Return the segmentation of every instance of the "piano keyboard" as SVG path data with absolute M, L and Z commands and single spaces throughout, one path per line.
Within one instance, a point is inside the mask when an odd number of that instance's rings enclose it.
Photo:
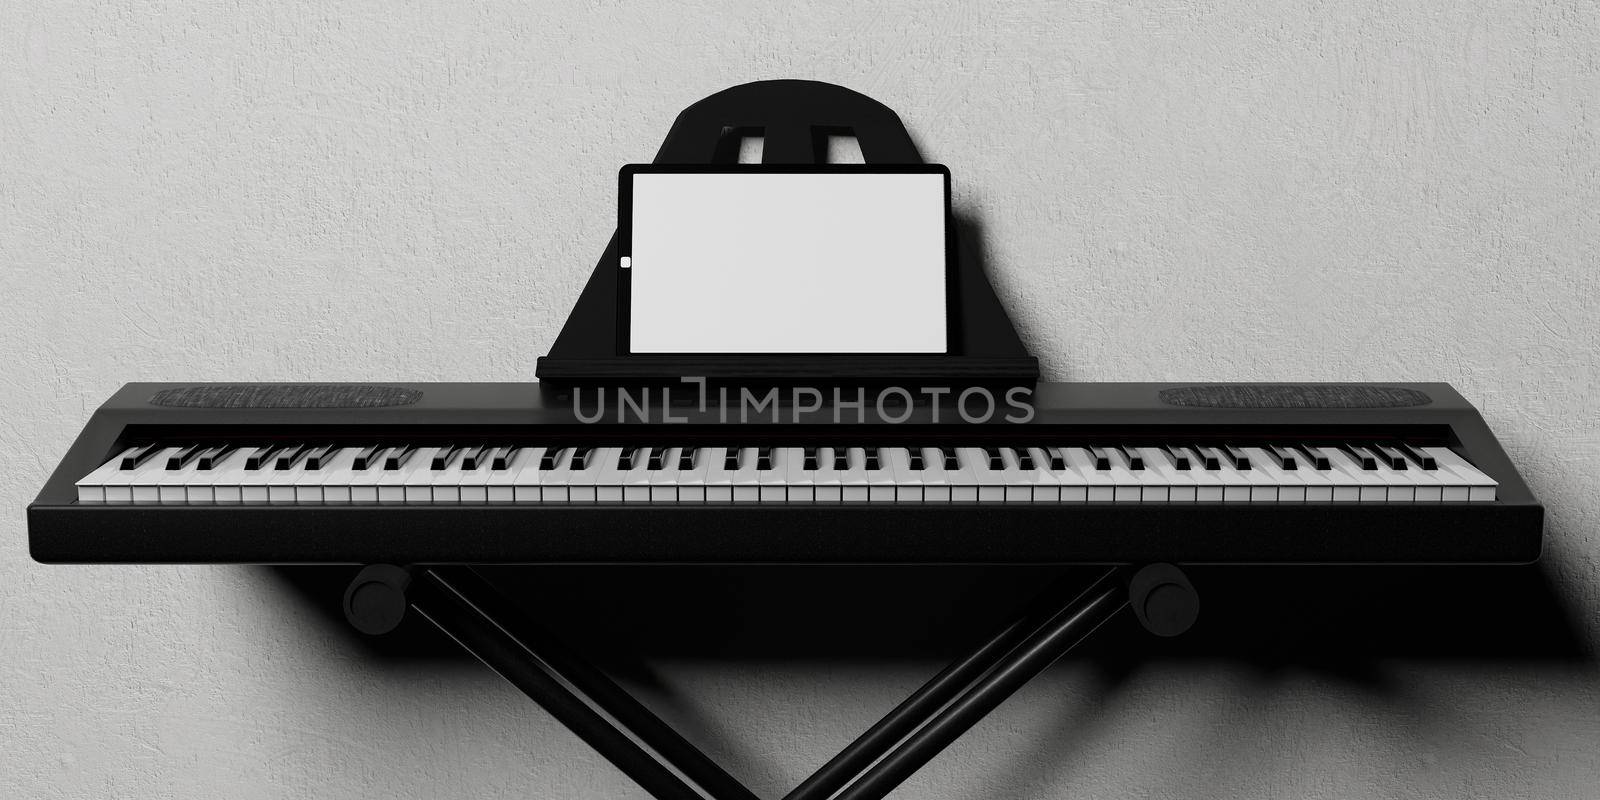
M 149 444 L 126 449 L 75 483 L 80 504 L 212 505 L 241 504 L 323 505 L 332 504 L 810 504 L 843 503 L 898 504 L 955 503 L 1026 504 L 1095 503 L 1380 503 L 1478 502 L 1495 501 L 1497 483 L 1449 447 L 1365 443 L 1244 447 L 1230 445 L 1007 447 L 672 447 L 362 446 L 305 443 L 273 446 L 178 445 Z

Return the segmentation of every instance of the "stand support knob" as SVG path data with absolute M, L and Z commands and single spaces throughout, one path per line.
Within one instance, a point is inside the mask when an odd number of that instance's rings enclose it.
M 405 569 L 394 565 L 377 564 L 363 567 L 344 593 L 343 606 L 347 621 L 355 628 L 366 635 L 380 635 L 389 633 L 399 626 L 408 608 L 407 591 L 411 582 L 411 574 Z
M 1144 566 L 1129 581 L 1130 604 L 1138 619 L 1149 632 L 1158 636 L 1170 637 L 1185 633 L 1197 620 L 1199 607 L 1197 593 L 1183 572 L 1174 565 L 1162 563 Z

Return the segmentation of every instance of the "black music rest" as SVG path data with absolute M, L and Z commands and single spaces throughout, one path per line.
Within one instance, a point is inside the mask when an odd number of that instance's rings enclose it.
M 952 353 L 941 355 L 826 355 L 782 356 L 623 354 L 617 333 L 617 241 L 612 237 L 549 353 L 538 360 L 537 375 L 546 384 L 616 384 L 674 380 L 686 376 L 739 380 L 745 383 L 878 383 L 896 381 L 930 384 L 1030 384 L 1039 378 L 1037 359 L 1027 351 L 983 271 L 974 242 L 958 231 L 955 236 L 956 269 L 951 289 L 958 300 L 950 321 L 954 332 Z M 762 132 L 765 164 L 813 164 L 823 162 L 827 136 L 854 133 L 868 164 L 919 164 L 924 162 L 904 125 L 892 110 L 865 95 L 834 85 L 814 81 L 776 80 L 746 84 L 721 91 L 687 108 L 676 119 L 655 158 L 655 164 L 736 164 L 738 138 L 748 131 Z

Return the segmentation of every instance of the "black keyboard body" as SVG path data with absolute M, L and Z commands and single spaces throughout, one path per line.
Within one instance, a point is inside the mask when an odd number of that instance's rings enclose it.
M 1005 406 L 983 425 L 964 422 L 948 404 L 936 425 L 931 405 L 889 411 L 899 424 L 879 419 L 870 395 L 864 414 L 851 407 L 840 425 L 824 410 L 794 422 L 786 405 L 742 423 L 723 422 L 691 405 L 669 410 L 676 422 L 581 422 L 568 395 L 536 383 L 388 384 L 413 392 L 414 403 L 375 407 L 197 407 L 152 404 L 151 397 L 184 384 L 129 383 L 97 410 L 27 512 L 31 554 L 40 562 L 349 564 L 520 563 L 745 563 L 920 564 L 947 563 L 1526 563 L 1537 559 L 1541 549 L 1543 511 L 1476 410 L 1446 384 L 1386 384 L 1426 396 L 1426 403 L 1402 407 L 1221 407 L 1172 403 L 1173 383 L 1038 384 L 1031 396 L 1032 419 L 1022 425 L 1004 421 Z M 1129 442 L 1244 441 L 1287 436 L 1329 441 L 1350 437 L 1448 445 L 1500 484 L 1493 502 L 1408 504 L 987 504 L 891 505 L 864 503 L 791 506 L 707 505 L 643 506 L 609 503 L 557 506 L 526 505 L 123 506 L 78 503 L 74 483 L 127 446 L 149 441 L 263 442 L 292 439 L 428 442 L 467 440 L 597 444 L 713 442 L 759 445 L 916 442 L 929 445 L 1036 445 L 1108 438 Z

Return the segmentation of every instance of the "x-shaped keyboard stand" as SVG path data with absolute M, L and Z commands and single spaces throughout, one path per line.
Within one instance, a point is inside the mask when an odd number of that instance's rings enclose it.
M 755 795 L 606 675 L 520 611 L 468 566 L 372 566 L 363 569 L 345 593 L 344 607 L 351 625 L 368 634 L 392 631 L 409 611 L 421 615 L 514 685 L 660 800 L 757 800 Z M 1186 631 L 1198 613 L 1197 595 L 1182 572 L 1167 563 L 1141 567 L 1113 566 L 1084 589 L 1062 578 L 1045 589 L 1018 618 L 940 672 L 792 791 L 783 800 L 876 800 L 885 796 L 1006 699 L 1118 613 L 1130 608 L 1150 632 L 1168 637 Z

